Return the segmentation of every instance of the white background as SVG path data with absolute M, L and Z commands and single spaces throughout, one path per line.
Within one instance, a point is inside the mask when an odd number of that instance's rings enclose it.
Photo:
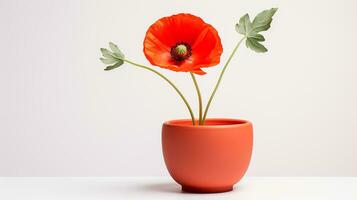
M 264 9 L 279 6 L 270 30 L 265 35 L 268 54 L 257 54 L 241 46 L 224 79 L 211 108 L 210 117 L 226 117 L 247 119 L 253 122 L 255 131 L 254 153 L 248 175 L 253 176 L 357 176 L 357 103 L 356 20 L 356 2 L 352 0 L 280 1 L 237 0 L 153 1 L 88 1 L 39 1 L 10 1 L 0 0 L 0 7 L 0 176 L 146 176 L 167 175 L 161 152 L 161 126 L 163 121 L 176 118 L 187 118 L 189 114 L 177 94 L 162 80 L 149 72 L 126 65 L 114 71 L 104 72 L 104 67 L 98 59 L 100 55 L 99 48 L 106 47 L 108 41 L 117 42 L 128 58 L 148 65 L 142 51 L 142 43 L 147 27 L 160 17 L 182 12 L 189 12 L 199 16 L 218 29 L 224 48 L 223 63 L 240 37 L 235 31 L 233 26 L 246 11 L 254 15 Z M 171 72 L 159 69 L 177 83 L 197 109 L 193 85 L 188 74 Z M 198 78 L 206 100 L 211 91 L 222 65 L 207 70 L 209 75 Z

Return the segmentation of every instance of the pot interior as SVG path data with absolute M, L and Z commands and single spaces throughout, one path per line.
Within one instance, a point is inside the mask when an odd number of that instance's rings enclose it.
M 235 125 L 240 125 L 244 124 L 249 123 L 248 121 L 239 119 L 235 119 L 217 118 L 212 118 L 210 119 L 206 119 L 205 123 L 206 124 L 202 126 L 216 126 Z M 173 120 L 165 122 L 165 124 L 169 125 L 178 126 L 192 126 L 192 121 L 189 119 L 180 119 L 178 120 Z M 198 123 L 197 121 L 196 123 Z

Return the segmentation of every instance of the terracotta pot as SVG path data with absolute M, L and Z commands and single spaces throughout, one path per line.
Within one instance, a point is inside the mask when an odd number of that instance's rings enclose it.
M 210 193 L 211 192 L 225 192 L 233 189 L 233 185 L 239 181 L 245 173 L 248 167 L 251 158 L 253 141 L 253 132 L 252 125 L 249 121 L 234 119 L 207 119 L 205 126 L 193 126 L 190 120 L 175 120 L 164 122 L 162 130 L 162 142 L 163 154 L 166 166 L 173 179 L 182 186 L 182 190 L 188 192 Z

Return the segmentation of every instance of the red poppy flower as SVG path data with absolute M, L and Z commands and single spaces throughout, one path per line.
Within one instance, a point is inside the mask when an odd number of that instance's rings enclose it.
M 199 17 L 189 14 L 181 14 L 173 15 L 173 16 L 161 18 L 151 25 L 147 31 L 144 41 L 144 53 L 146 57 L 150 62 L 153 65 L 179 72 L 190 72 L 202 75 L 206 73 L 200 68 L 210 67 L 218 64 L 223 50 L 220 38 L 214 27 L 206 23 Z

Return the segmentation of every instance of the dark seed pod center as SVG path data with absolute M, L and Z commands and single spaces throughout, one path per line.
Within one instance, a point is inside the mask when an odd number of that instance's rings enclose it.
M 170 52 L 171 54 L 172 59 L 177 62 L 181 62 L 188 58 L 192 55 L 192 51 L 190 45 L 187 45 L 189 44 L 183 42 L 179 42 L 172 47 Z

